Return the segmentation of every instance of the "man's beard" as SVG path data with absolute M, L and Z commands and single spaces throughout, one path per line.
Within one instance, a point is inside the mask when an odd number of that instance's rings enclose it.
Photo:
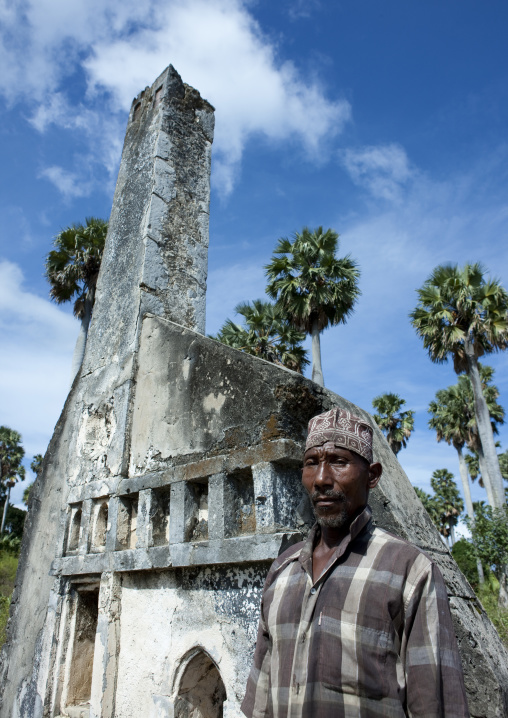
M 318 524 L 323 527 L 334 528 L 341 528 L 345 526 L 349 523 L 349 518 L 346 507 L 346 495 L 341 491 L 335 491 L 331 489 L 324 491 L 315 491 L 310 494 L 311 499 L 315 516 Z M 332 515 L 322 515 L 318 514 L 314 502 L 319 498 L 323 498 L 323 497 L 335 499 L 341 502 L 340 512 Z

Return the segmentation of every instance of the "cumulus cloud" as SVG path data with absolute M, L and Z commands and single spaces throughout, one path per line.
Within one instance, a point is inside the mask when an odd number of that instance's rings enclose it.
M 357 149 L 346 149 L 340 153 L 340 158 L 344 167 L 350 175 L 354 183 L 367 189 L 376 197 L 392 201 L 397 200 L 400 196 L 401 190 L 415 174 L 411 166 L 404 148 L 397 144 L 393 143 L 388 145 L 368 146 Z
M 322 145 L 341 132 L 351 113 L 350 104 L 342 98 L 329 99 L 317 80 L 306 80 L 294 64 L 280 60 L 275 45 L 265 36 L 249 11 L 246 0 L 151 0 L 142 4 L 129 0 L 118 0 L 105 4 L 96 0 L 28 0 L 16 7 L 4 1 L 0 8 L 1 33 L 0 60 L 4 70 L 0 79 L 0 90 L 11 103 L 21 100 L 33 105 L 32 124 L 42 132 L 51 122 L 66 129 L 84 129 L 91 135 L 90 142 L 102 133 L 99 118 L 117 113 L 124 117 L 134 96 L 170 63 L 217 108 L 216 121 L 214 180 L 225 195 L 232 190 L 246 143 L 254 139 L 277 143 L 296 140 L 311 159 L 319 157 Z M 87 97 L 71 102 L 65 86 L 76 78 L 86 79 Z
M 23 273 L 18 265 L 7 261 L 0 261 L 0 394 L 2 398 L 0 405 L 0 424 L 7 425 L 20 432 L 28 456 L 44 452 L 69 390 L 72 352 L 78 329 L 78 322 L 49 301 L 29 291 L 24 285 Z
M 89 195 L 91 191 L 91 183 L 83 181 L 83 178 L 74 173 L 70 172 L 59 166 L 51 166 L 42 170 L 39 174 L 40 177 L 45 177 L 67 198 L 81 197 Z

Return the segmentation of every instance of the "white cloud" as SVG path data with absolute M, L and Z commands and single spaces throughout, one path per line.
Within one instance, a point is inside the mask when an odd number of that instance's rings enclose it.
M 388 145 L 368 146 L 358 149 L 346 149 L 340 153 L 340 159 L 355 184 L 367 188 L 375 197 L 393 201 L 399 198 L 401 188 L 414 176 L 414 171 L 411 167 L 404 148 L 397 144 L 392 143 Z
M 7 261 L 0 261 L 0 424 L 8 426 L 20 432 L 28 460 L 36 453 L 44 453 L 62 408 L 69 389 L 72 351 L 78 329 L 77 321 L 50 302 L 28 291 L 23 284 L 24 278 L 19 266 Z M 23 485 L 17 485 L 13 492 L 13 503 L 21 502 Z M 33 481 L 33 475 L 28 470 L 27 483 Z
M 66 129 L 78 129 L 82 126 L 96 138 L 101 136 L 101 127 L 94 113 L 100 105 L 101 117 L 120 112 L 124 118 L 133 97 L 171 62 L 185 81 L 194 86 L 217 108 L 214 171 L 214 180 L 224 193 L 231 191 L 246 143 L 255 138 L 277 143 L 296 140 L 312 159 L 323 157 L 318 148 L 342 131 L 351 114 L 350 104 L 342 99 L 330 100 L 316 81 L 305 80 L 294 65 L 279 59 L 276 46 L 264 35 L 249 11 L 246 0 L 152 0 L 142 4 L 129 0 L 103 3 L 98 0 L 27 0 L 15 10 L 4 1 L 0 8 L 1 33 L 0 60 L 3 70 L 0 80 L 0 90 L 10 102 L 21 101 L 33 105 L 32 124 L 42 131 L 52 122 Z M 74 105 L 65 94 L 65 82 L 84 72 L 88 87 L 85 110 L 82 98 Z
M 63 194 L 65 198 L 81 197 L 89 195 L 91 191 L 91 184 L 85 181 L 75 173 L 69 172 L 63 168 L 58 166 L 51 166 L 44 169 L 39 173 L 39 177 L 43 177 L 47 179 Z

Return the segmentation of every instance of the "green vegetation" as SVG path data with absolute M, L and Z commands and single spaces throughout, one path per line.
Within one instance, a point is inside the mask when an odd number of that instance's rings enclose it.
M 409 314 L 413 324 L 433 362 L 440 363 L 447 361 L 449 356 L 453 357 L 454 369 L 459 374 L 465 372 L 471 380 L 474 398 L 475 416 L 484 457 L 483 479 L 491 497 L 492 505 L 499 509 L 505 504 L 504 487 L 499 465 L 487 403 L 483 392 L 478 360 L 483 355 L 508 348 L 508 294 L 498 281 L 484 278 L 485 270 L 481 264 L 475 263 L 460 268 L 456 265 L 441 265 L 435 268 L 430 276 L 417 292 L 419 300 L 416 309 Z
M 5 630 L 9 612 L 10 601 L 13 589 L 18 562 L 17 553 L 19 546 L 19 539 L 16 548 L 12 543 L 8 545 L 9 539 L 5 536 L 0 542 L 0 647 L 5 641 Z
M 4 426 L 0 426 L 0 495 L 4 500 L 0 529 L 0 534 L 5 531 L 10 497 L 10 492 L 12 488 L 18 480 L 23 480 L 25 475 L 25 470 L 22 463 L 25 452 L 21 444 L 21 435 L 16 431 Z
M 49 252 L 46 258 L 46 277 L 51 286 L 50 296 L 56 303 L 63 303 L 74 300 L 74 315 L 81 320 L 81 328 L 77 343 L 73 360 L 72 375 L 75 376 L 82 362 L 95 296 L 95 291 L 107 233 L 108 225 L 107 221 L 98 218 L 90 217 L 85 219 L 85 225 L 74 224 L 62 230 L 54 239 L 54 249 Z
M 213 338 L 223 343 L 276 364 L 283 365 L 295 371 L 302 372 L 303 368 L 309 364 L 306 350 L 300 345 L 306 336 L 292 327 L 286 319 L 280 317 L 272 303 L 257 299 L 252 302 L 244 302 L 235 307 L 235 312 L 244 318 L 244 327 L 227 318 L 223 326 Z
M 446 469 L 440 469 L 433 472 L 431 480 L 431 486 L 435 494 L 431 495 L 416 487 L 415 490 L 420 499 L 437 529 L 446 540 L 450 539 L 452 547 L 455 542 L 455 537 L 454 530 L 460 515 L 463 510 L 463 502 L 460 496 L 457 485 L 452 474 Z
M 333 230 L 320 227 L 312 231 L 305 226 L 300 233 L 295 232 L 292 243 L 287 237 L 279 239 L 271 260 L 265 267 L 268 280 L 267 293 L 276 303 L 277 310 L 296 330 L 312 336 L 312 380 L 324 387 L 324 381 L 321 363 L 320 334 L 327 327 L 346 322 L 360 293 L 358 282 L 360 273 L 357 264 L 349 255 L 339 259 L 335 256 L 338 249 L 338 234 Z
M 498 606 L 500 585 L 495 575 L 489 568 L 488 564 L 483 565 L 485 580 L 484 585 L 479 585 L 477 567 L 477 555 L 471 542 L 463 538 L 455 543 L 452 549 L 453 557 L 480 599 L 488 616 L 496 628 L 504 644 L 508 649 L 508 609 Z
M 372 416 L 385 435 L 389 445 L 396 456 L 402 448 L 406 448 L 407 442 L 414 428 L 414 410 L 399 411 L 406 403 L 404 399 L 393 393 L 386 393 L 373 399 L 372 403 L 373 407 L 378 413 Z

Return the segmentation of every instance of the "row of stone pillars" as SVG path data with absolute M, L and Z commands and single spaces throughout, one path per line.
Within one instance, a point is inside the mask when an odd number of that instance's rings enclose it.
M 294 513 L 302 495 L 299 471 L 291 466 L 269 462 L 262 462 L 229 474 L 223 472 L 191 481 L 180 481 L 167 486 L 142 490 L 122 496 L 102 497 L 73 504 L 70 508 L 66 545 L 64 551 L 67 555 L 122 550 L 206 540 L 218 540 L 256 533 L 273 533 L 285 527 L 294 526 Z M 288 494 L 282 487 L 294 484 L 294 492 Z

